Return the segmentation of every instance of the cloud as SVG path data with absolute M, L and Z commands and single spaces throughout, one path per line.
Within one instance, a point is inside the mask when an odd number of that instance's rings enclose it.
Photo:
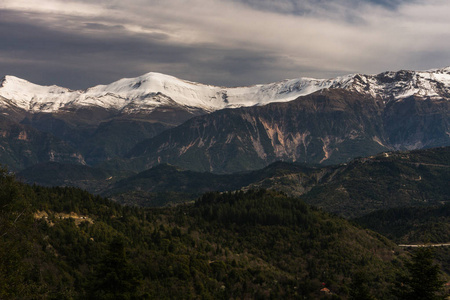
M 336 0 L 332 1 L 316 0 L 279 0 L 275 1 L 271 0 L 232 0 L 236 2 L 244 4 L 254 9 L 279 13 L 303 16 L 308 15 L 328 17 L 335 16 L 342 16 L 343 12 L 370 6 L 377 6 L 392 10 L 396 10 L 400 5 L 408 3 L 413 3 L 417 0 Z
M 3 0 L 0 6 L 0 73 L 16 75 L 39 83 L 58 84 L 76 88 L 86 88 L 98 83 L 107 83 L 122 77 L 136 76 L 151 71 L 157 71 L 204 83 L 224 85 L 242 85 L 266 82 L 301 76 L 328 77 L 354 72 L 369 73 L 400 69 L 425 69 L 447 66 L 450 56 L 450 35 L 449 29 L 450 2 L 443 0 L 365 0 L 308 1 L 280 0 L 209 0 L 207 6 L 203 0 L 175 0 L 83 1 L 41 0 L 38 5 L 22 0 Z

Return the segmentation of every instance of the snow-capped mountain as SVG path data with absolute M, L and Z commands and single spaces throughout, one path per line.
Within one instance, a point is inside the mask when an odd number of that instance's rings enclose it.
M 164 162 L 199 171 L 232 172 L 262 167 L 277 160 L 298 161 L 305 163 L 340 163 L 356 156 L 365 156 L 392 149 L 415 149 L 450 145 L 450 67 L 436 70 L 386 72 L 376 75 L 353 74 L 332 79 L 299 78 L 267 84 L 230 88 L 199 84 L 156 73 L 149 73 L 136 78 L 122 79 L 113 83 L 76 91 L 56 86 L 40 86 L 12 76 L 7 76 L 0 80 L 0 162 L 18 170 L 44 161 L 76 162 L 91 165 L 109 163 L 108 167 L 136 171 Z
M 354 75 L 351 80 L 344 88 L 362 93 L 367 93 L 376 98 L 381 98 L 385 100 L 403 99 L 413 95 L 419 97 L 446 98 L 450 98 L 450 67 L 440 69 L 436 69 L 425 71 L 406 71 L 402 70 L 397 72 L 386 72 L 375 75 Z
M 101 85 L 90 88 L 84 91 L 74 90 L 56 86 L 41 86 L 13 76 L 5 76 L 0 82 L 0 107 L 17 107 L 32 112 L 55 112 L 66 109 L 92 106 L 118 110 L 125 113 L 148 112 L 162 106 L 179 106 L 187 110 L 192 109 L 199 109 L 210 112 L 225 108 L 233 108 L 246 106 L 263 105 L 274 102 L 287 102 L 323 89 L 332 88 L 342 88 L 363 93 L 368 93 L 376 98 L 386 101 L 405 98 L 412 95 L 427 97 L 441 97 L 446 98 L 450 96 L 450 67 L 446 68 L 424 71 L 409 71 L 387 72 L 376 75 L 369 75 L 353 74 L 332 79 L 321 79 L 303 78 L 286 80 L 274 83 L 242 87 L 227 88 L 200 84 L 157 73 L 148 73 L 139 77 L 122 79 L 108 85 Z
M 1 81 L 0 96 L 4 98 L 2 102 L 3 106 L 13 105 L 32 112 L 55 112 L 62 109 L 91 106 L 96 106 L 130 113 L 142 110 L 150 110 L 163 105 L 171 105 L 175 104 L 187 108 L 200 109 L 209 112 L 229 107 L 237 107 L 259 105 L 275 102 L 283 102 L 293 100 L 299 96 L 309 94 L 318 90 L 330 87 L 342 82 L 348 81 L 351 77 L 339 78 L 331 80 L 324 80 L 301 78 L 263 85 L 258 85 L 247 87 L 227 88 L 200 84 L 183 80 L 167 75 L 156 73 L 148 73 L 136 78 L 122 79 L 108 85 L 101 85 L 90 88 L 85 91 L 76 91 L 56 86 L 40 86 L 13 76 L 7 76 Z

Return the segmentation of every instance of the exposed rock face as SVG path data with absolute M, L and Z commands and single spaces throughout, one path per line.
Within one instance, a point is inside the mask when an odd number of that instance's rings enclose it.
M 319 164 L 329 164 L 347 161 L 356 156 L 364 156 L 395 148 L 403 148 L 391 142 L 402 138 L 396 136 L 396 132 L 412 126 L 420 126 L 419 122 L 435 118 L 442 121 L 441 127 L 436 129 L 435 121 L 431 121 L 430 127 L 423 127 L 418 141 L 414 136 L 407 135 L 408 144 L 421 142 L 423 146 L 449 142 L 445 135 L 448 125 L 445 121 L 448 108 L 446 102 L 435 100 L 404 99 L 404 103 L 412 102 L 413 107 L 428 106 L 429 116 L 419 114 L 415 116 L 408 114 L 412 119 L 409 125 L 402 118 L 398 119 L 395 109 L 402 110 L 403 101 L 395 105 L 386 106 L 367 94 L 362 94 L 340 89 L 330 89 L 300 98 L 292 102 L 271 104 L 264 106 L 221 111 L 192 119 L 180 126 L 165 132 L 154 138 L 145 141 L 136 146 L 128 155 L 132 168 L 145 169 L 162 162 L 166 162 L 196 170 L 224 173 L 260 168 L 272 162 L 279 160 Z M 398 125 L 395 120 L 400 120 Z
M 249 87 L 229 88 L 208 86 L 182 80 L 162 74 L 150 73 L 133 79 L 123 79 L 106 86 L 99 86 L 83 91 L 73 91 L 55 86 L 42 87 L 8 75 L 0 83 L 0 112 L 5 120 L 15 123 L 17 128 L 28 128 L 17 133 L 16 140 L 38 146 L 28 129 L 33 128 L 47 138 L 72 148 L 71 158 L 93 166 L 106 161 L 109 167 L 142 170 L 160 163 L 167 162 L 195 170 L 223 173 L 261 168 L 277 160 L 321 164 L 345 162 L 354 157 L 369 155 L 385 150 L 408 149 L 449 145 L 450 132 L 449 124 L 450 67 L 436 70 L 387 72 L 376 75 L 355 74 L 327 80 L 302 78 Z M 4 149 L 11 148 L 3 156 L 16 158 L 1 160 L 17 168 L 28 167 L 37 160 L 26 158 L 37 147 L 32 147 L 24 152 L 8 145 L 6 138 L 14 135 L 6 125 L 0 128 Z M 52 148 L 42 152 L 51 161 L 65 160 Z
M 421 98 L 417 96 L 412 96 L 397 102 L 388 103 L 383 113 L 383 116 L 387 142 L 394 149 L 418 149 L 426 147 L 447 146 L 450 142 L 450 128 L 449 123 L 450 102 L 444 98 Z
M 450 145 L 449 128 L 449 101 L 439 98 L 421 98 L 413 96 L 385 105 L 375 98 L 368 95 L 341 89 L 329 89 L 285 103 L 275 103 L 264 106 L 221 111 L 192 119 L 178 127 L 167 131 L 154 138 L 145 141 L 136 146 L 128 155 L 130 165 L 132 169 L 142 170 L 163 162 L 170 163 L 194 170 L 224 173 L 260 168 L 277 160 L 318 164 L 328 164 L 345 162 L 356 156 L 365 156 L 392 149 L 413 149 L 445 145 Z

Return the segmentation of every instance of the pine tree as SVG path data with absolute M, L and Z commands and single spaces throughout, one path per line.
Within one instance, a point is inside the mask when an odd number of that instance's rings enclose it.
M 369 287 L 370 281 L 368 277 L 366 272 L 362 271 L 358 271 L 360 272 L 356 272 L 352 278 L 352 281 L 350 295 L 350 299 L 359 300 L 373 300 L 375 299 L 371 294 L 370 288 Z
M 92 299 L 136 299 L 136 291 L 139 284 L 139 271 L 129 263 L 126 257 L 124 242 L 120 238 L 116 238 L 109 244 L 109 251 L 94 271 L 94 276 L 88 289 L 88 297 Z
M 397 286 L 397 294 L 400 299 L 417 300 L 430 300 L 445 299 L 443 281 L 440 278 L 440 269 L 438 265 L 433 262 L 434 253 L 432 248 L 421 248 L 413 253 L 411 260 L 406 263 L 407 272 L 406 275 L 401 276 Z

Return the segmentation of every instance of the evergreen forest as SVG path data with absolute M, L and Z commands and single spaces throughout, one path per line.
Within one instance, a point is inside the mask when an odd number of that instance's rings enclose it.
M 413 256 L 382 235 L 343 218 L 306 204 L 299 199 L 275 191 L 260 189 L 222 193 L 208 192 L 192 203 L 160 208 L 146 208 L 122 205 L 73 187 L 44 187 L 21 183 L 7 170 L 2 168 L 0 178 L 0 299 L 409 299 L 418 293 L 417 280 L 426 275 L 429 282 L 421 299 L 437 299 L 444 297 L 443 285 L 446 278 L 433 258 L 434 254 L 430 249 L 413 251 Z M 424 265 L 430 267 L 425 273 Z

